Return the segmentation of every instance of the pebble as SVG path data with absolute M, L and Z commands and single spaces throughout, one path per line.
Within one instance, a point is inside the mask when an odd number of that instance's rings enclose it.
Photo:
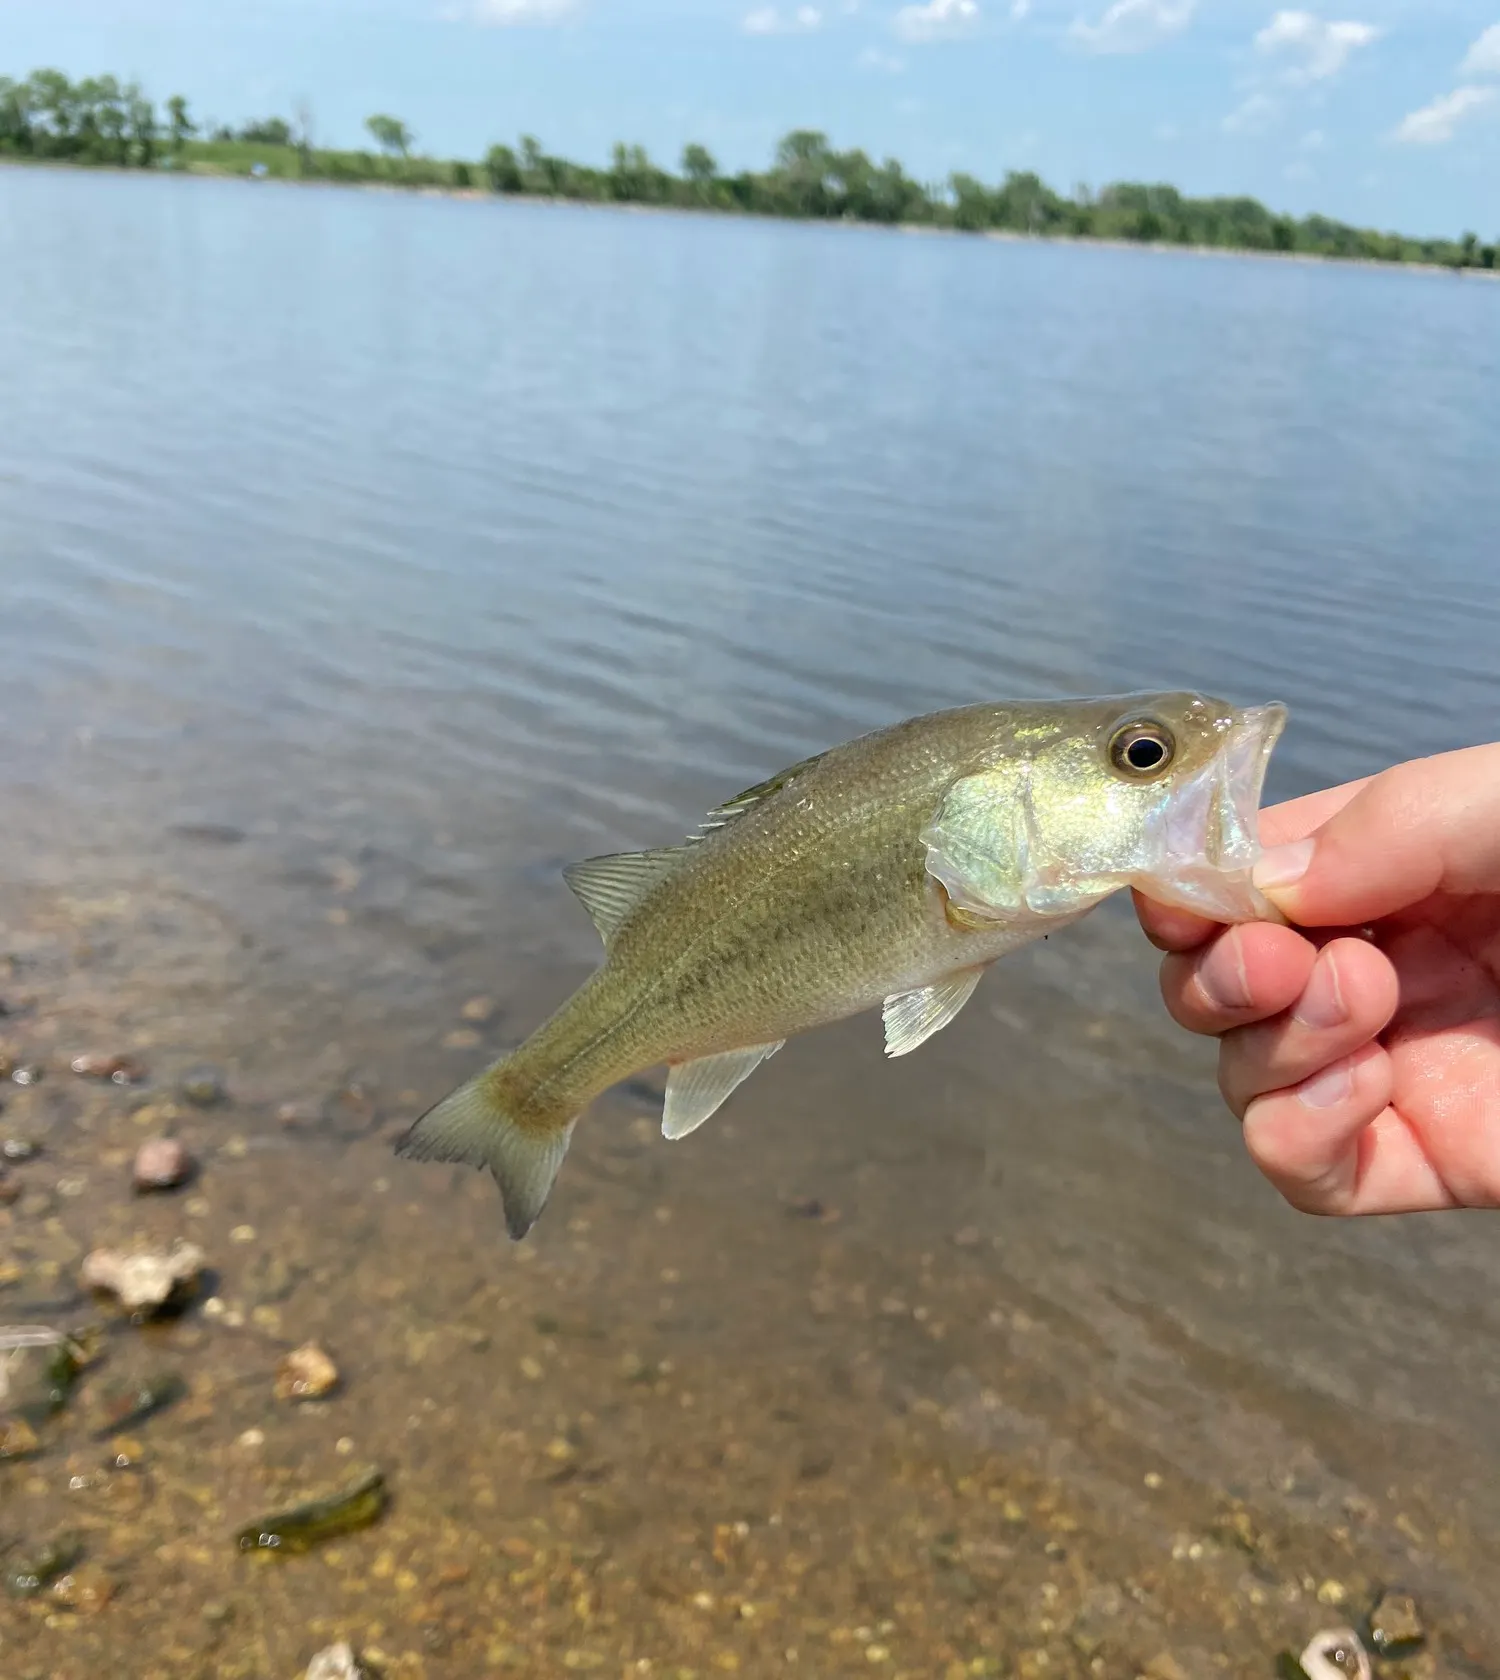
M 442 1039 L 442 1048 L 454 1050 L 473 1048 L 480 1043 L 480 1034 L 472 1028 L 462 1028 L 450 1031 Z
M 191 1173 L 193 1162 L 185 1146 L 176 1138 L 156 1137 L 143 1142 L 136 1153 L 133 1169 L 133 1182 L 137 1191 L 144 1192 L 171 1189 L 181 1185 Z
M 40 1082 L 43 1076 L 43 1070 L 39 1064 L 21 1064 L 13 1067 L 9 1076 L 13 1083 L 22 1086 L 32 1086 Z
M 34 1429 L 24 1418 L 14 1417 L 0 1422 L 0 1461 L 27 1456 L 37 1450 L 39 1441 Z
M 1372 1670 L 1369 1658 L 1355 1632 L 1347 1628 L 1334 1628 L 1316 1634 L 1301 1653 L 1299 1660 L 1303 1671 L 1309 1680 L 1372 1680 Z
M 203 1268 L 205 1257 L 201 1249 L 190 1243 L 179 1243 L 169 1252 L 141 1252 L 128 1254 L 101 1248 L 93 1251 L 83 1261 L 81 1280 L 85 1287 L 107 1290 L 115 1294 L 128 1311 L 162 1307 L 175 1294 L 194 1283 Z
M 304 1680 L 362 1680 L 367 1672 L 360 1664 L 350 1644 L 346 1642 L 341 1642 L 316 1653 L 305 1671 Z
M 217 1106 L 226 1100 L 227 1092 L 224 1076 L 220 1070 L 210 1065 L 201 1065 L 188 1071 L 180 1081 L 179 1090 L 182 1097 L 194 1106 L 205 1108 Z
M 32 1140 L 18 1137 L 6 1137 L 0 1144 L 0 1158 L 12 1163 L 20 1163 L 32 1160 L 40 1154 L 40 1146 Z
M 315 1343 L 309 1342 L 287 1354 L 277 1365 L 274 1393 L 279 1400 L 309 1400 L 321 1398 L 331 1392 L 339 1382 L 339 1371 L 330 1356 Z
M 494 999 L 487 996 L 476 996 L 465 1002 L 460 1012 L 462 1019 L 479 1024 L 488 1023 L 496 1013 L 496 1004 Z
M 66 1608 L 86 1614 L 96 1613 L 107 1605 L 114 1592 L 114 1581 L 98 1566 L 84 1565 L 64 1574 L 52 1583 L 50 1595 L 53 1600 Z
M 1408 1594 L 1386 1591 L 1368 1616 L 1371 1639 L 1379 1655 L 1403 1654 L 1419 1645 L 1426 1637 L 1415 1600 Z
M 86 1053 L 73 1059 L 70 1065 L 72 1072 L 79 1076 L 111 1081 L 119 1086 L 142 1083 L 147 1078 L 147 1069 L 137 1058 L 122 1054 Z

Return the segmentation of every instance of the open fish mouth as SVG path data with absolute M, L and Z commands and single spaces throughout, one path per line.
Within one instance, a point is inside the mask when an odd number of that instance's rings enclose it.
M 1237 712 L 1210 764 L 1187 782 L 1164 788 L 1162 801 L 1148 821 L 1149 868 L 1136 884 L 1152 898 L 1222 922 L 1280 918 L 1267 899 L 1253 886 L 1250 876 L 1261 850 L 1258 821 L 1263 785 L 1270 758 L 1287 720 L 1287 708 L 1278 702 Z

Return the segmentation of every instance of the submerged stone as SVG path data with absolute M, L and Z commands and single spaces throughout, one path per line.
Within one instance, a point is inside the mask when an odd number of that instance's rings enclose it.
M 205 1064 L 190 1069 L 182 1078 L 179 1085 L 179 1092 L 185 1100 L 197 1107 L 206 1108 L 221 1105 L 227 1098 L 227 1088 L 224 1075 L 218 1068 Z
M 1425 1632 L 1414 1597 L 1404 1593 L 1388 1591 L 1382 1595 L 1369 1616 L 1369 1629 L 1372 1642 L 1380 1656 L 1395 1656 L 1409 1654 L 1425 1641 Z
M 319 1544 L 368 1526 L 380 1517 L 386 1505 L 384 1475 L 378 1469 L 370 1469 L 331 1497 L 315 1498 L 260 1518 L 242 1527 L 235 1536 L 240 1551 L 276 1552 L 282 1555 L 304 1553 Z
M 279 1400 L 312 1400 L 324 1397 L 335 1388 L 339 1380 L 339 1371 L 330 1356 L 315 1343 L 309 1342 L 283 1357 L 277 1367 L 274 1393 Z
M 142 1252 L 132 1253 L 103 1249 L 92 1251 L 83 1262 L 81 1280 L 86 1287 L 113 1292 L 128 1311 L 155 1310 L 164 1306 L 175 1296 L 186 1294 L 199 1276 L 205 1260 L 202 1250 L 192 1243 L 178 1243 L 168 1252 Z
M 141 1193 L 178 1187 L 190 1176 L 193 1164 L 189 1152 L 178 1139 L 158 1136 L 144 1142 L 137 1152 L 133 1167 L 133 1185 Z

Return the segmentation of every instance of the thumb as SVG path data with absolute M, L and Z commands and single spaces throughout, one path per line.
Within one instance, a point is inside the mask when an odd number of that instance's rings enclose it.
M 1377 775 L 1310 837 L 1266 850 L 1255 869 L 1254 883 L 1293 923 L 1305 926 L 1347 926 L 1370 922 L 1403 910 L 1438 892 L 1460 895 L 1500 891 L 1500 743 L 1414 760 Z

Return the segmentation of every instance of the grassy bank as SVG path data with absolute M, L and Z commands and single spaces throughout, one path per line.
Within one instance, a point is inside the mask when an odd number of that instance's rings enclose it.
M 618 144 L 605 168 L 553 156 L 533 136 L 491 147 L 481 161 L 421 156 L 406 125 L 388 114 L 369 117 L 370 149 L 334 149 L 312 145 L 312 117 L 262 119 L 235 131 L 221 125 L 203 135 L 181 95 L 169 99 L 162 114 L 137 86 L 105 76 L 73 84 L 56 71 L 37 71 L 20 83 L 0 76 L 0 158 L 424 189 L 477 190 L 575 201 L 1004 234 L 1495 271 L 1497 248 L 1470 231 L 1457 238 L 1422 238 L 1352 226 L 1318 214 L 1294 219 L 1245 196 L 1193 198 L 1168 185 L 1124 182 L 1063 196 L 1031 172 L 1010 171 L 994 186 L 960 172 L 939 183 L 922 183 L 891 158 L 877 163 L 861 150 L 840 151 L 820 131 L 797 130 L 780 141 L 769 170 L 725 173 L 703 145 L 686 144 L 676 173 L 655 163 L 641 146 Z

